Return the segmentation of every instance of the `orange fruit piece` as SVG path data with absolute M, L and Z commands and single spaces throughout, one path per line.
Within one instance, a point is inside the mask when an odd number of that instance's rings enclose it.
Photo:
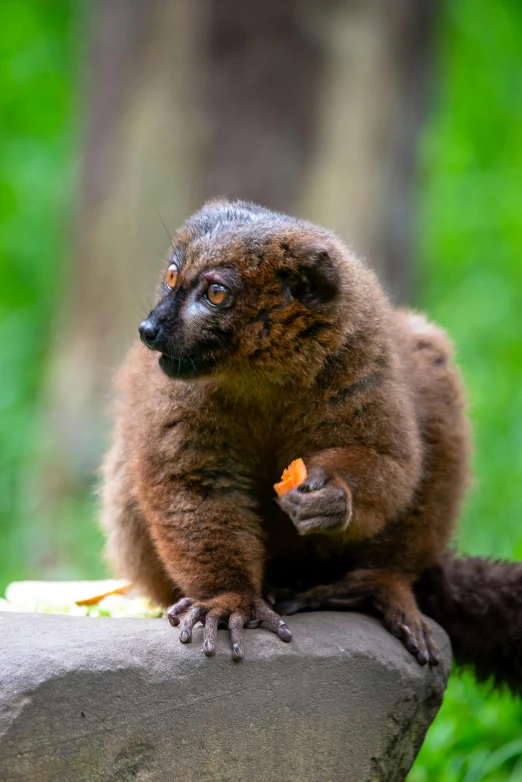
M 95 605 L 106 597 L 114 595 L 123 595 L 127 593 L 131 587 L 131 583 L 123 580 L 118 581 L 114 580 L 112 584 L 109 579 L 107 582 L 99 581 L 99 588 L 93 590 L 91 595 L 75 600 L 76 605 L 83 606 Z M 92 586 L 96 586 L 95 581 Z
M 304 462 L 300 457 L 292 462 L 283 472 L 281 478 L 281 482 L 275 484 L 274 488 L 278 496 L 281 497 L 288 493 L 290 490 L 295 488 L 301 484 L 307 477 L 307 471 Z
M 43 581 L 33 581 L 13 582 L 6 588 L 6 598 L 10 603 L 21 606 L 41 603 L 50 606 L 58 607 L 76 603 L 76 605 L 92 605 L 97 603 L 107 596 L 117 594 L 125 594 L 131 587 L 131 583 L 124 579 L 105 579 L 107 580 L 84 581 L 61 581 L 57 582 Z

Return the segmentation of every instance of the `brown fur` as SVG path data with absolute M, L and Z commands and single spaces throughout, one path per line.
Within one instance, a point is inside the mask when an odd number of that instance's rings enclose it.
M 393 309 L 372 273 L 328 231 L 247 203 L 212 202 L 189 220 L 176 235 L 167 263 L 176 262 L 180 272 L 175 292 L 160 285 L 157 304 L 149 317 L 161 330 L 158 345 L 165 372 L 158 365 L 158 353 L 136 343 L 119 375 L 113 443 L 104 464 L 102 521 L 108 535 L 108 553 L 116 573 L 134 580 L 146 594 L 166 606 L 182 594 L 190 598 L 171 612 L 172 622 L 193 600 L 190 619 L 182 628 L 182 640 L 189 640 L 194 621 L 208 619 L 208 654 L 215 650 L 213 624 L 233 616 L 233 628 L 251 619 L 274 621 L 261 600 L 264 583 L 301 593 L 291 601 L 290 610 L 368 597 L 382 614 L 386 624 L 422 662 L 437 662 L 437 652 L 413 594 L 413 585 L 422 573 L 435 565 L 449 544 L 468 476 L 469 434 L 462 389 L 447 336 L 417 313 Z M 285 466 L 302 456 L 310 474 L 306 483 L 276 503 L 273 487 Z M 201 302 L 207 272 L 217 273 L 233 293 L 233 305 L 214 309 Z M 237 628 L 232 635 L 241 646 Z

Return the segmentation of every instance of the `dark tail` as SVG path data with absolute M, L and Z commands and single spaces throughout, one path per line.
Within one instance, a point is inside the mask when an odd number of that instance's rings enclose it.
M 497 685 L 507 685 L 515 694 L 522 695 L 522 562 L 495 561 L 477 557 L 460 557 L 448 551 L 438 564 L 427 570 L 416 586 L 416 593 L 421 610 L 440 624 L 449 635 L 457 664 L 472 666 L 479 681 L 485 681 L 492 678 Z

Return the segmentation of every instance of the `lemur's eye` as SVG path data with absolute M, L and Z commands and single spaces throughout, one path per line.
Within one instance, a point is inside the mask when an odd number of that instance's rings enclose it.
M 227 302 L 231 294 L 229 290 L 224 286 L 220 284 L 213 282 L 209 286 L 205 293 L 205 297 L 212 305 L 217 306 L 222 305 Z
M 168 268 L 165 277 L 165 281 L 168 287 L 172 290 L 175 286 L 178 278 L 178 269 L 175 263 L 171 263 Z

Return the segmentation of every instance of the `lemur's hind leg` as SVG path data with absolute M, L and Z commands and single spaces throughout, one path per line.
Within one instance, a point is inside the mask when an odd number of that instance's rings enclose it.
M 349 573 L 342 579 L 330 585 L 319 586 L 296 595 L 293 599 L 277 604 L 274 608 L 284 615 L 301 611 L 325 608 L 353 610 L 357 606 L 357 599 L 368 599 L 383 618 L 384 624 L 391 633 L 400 639 L 408 651 L 413 654 L 421 665 L 436 665 L 439 661 L 439 653 L 432 636 L 430 626 L 418 608 L 412 588 L 412 579 L 406 574 L 390 570 L 359 569 Z

